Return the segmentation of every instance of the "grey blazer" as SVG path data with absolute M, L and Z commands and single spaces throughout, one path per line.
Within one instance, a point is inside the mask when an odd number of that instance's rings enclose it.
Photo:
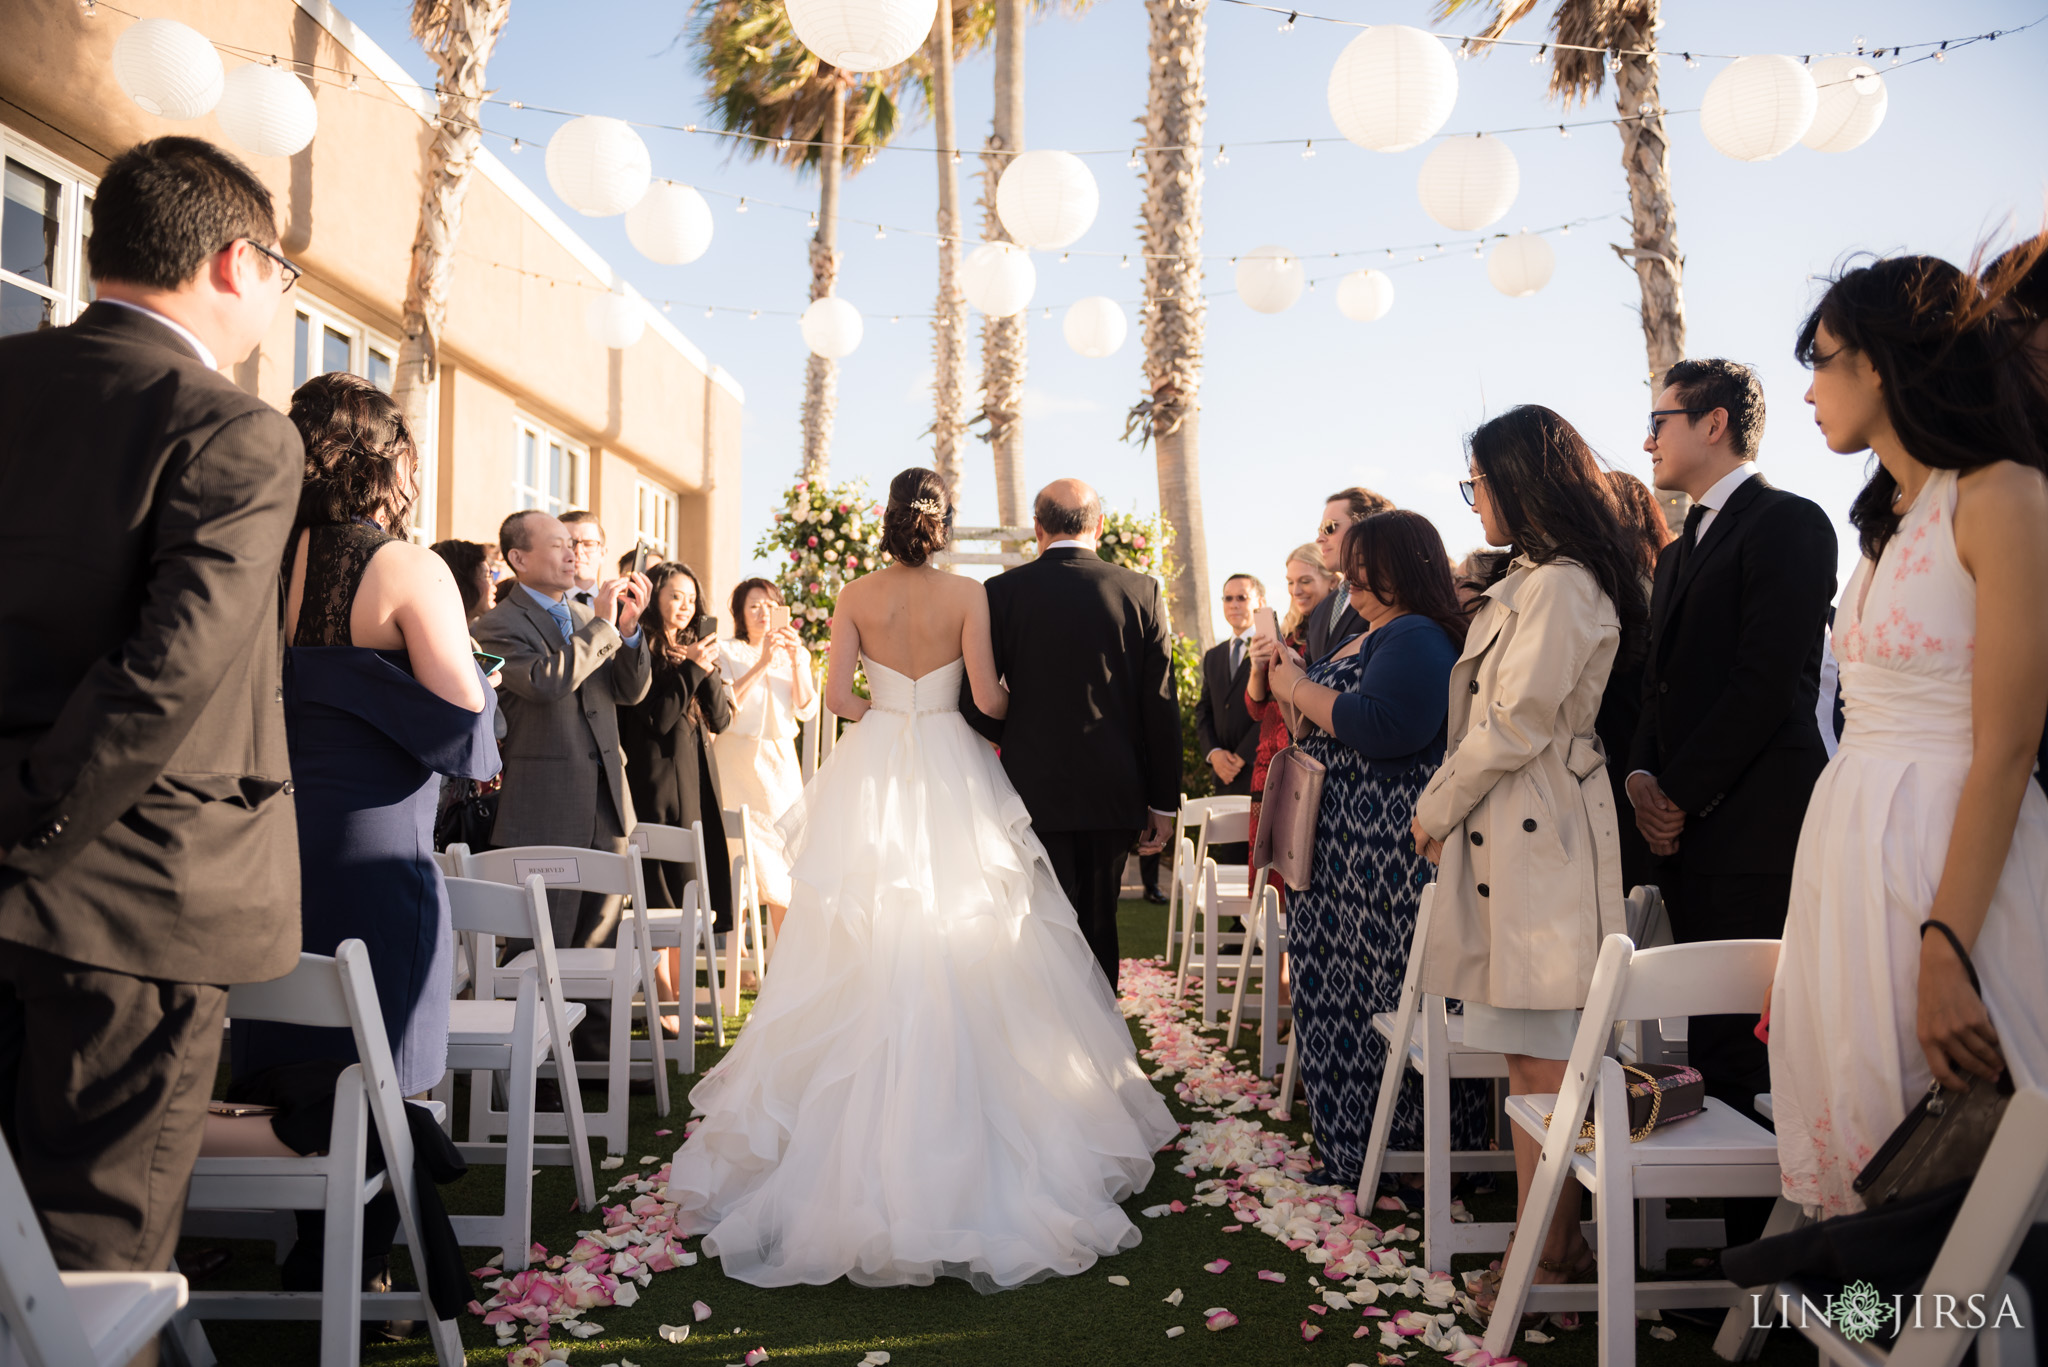
M 508 728 L 502 745 L 503 789 L 492 837 L 499 847 L 536 844 L 590 846 L 596 832 L 599 785 L 607 787 L 625 835 L 635 824 L 619 741 L 617 706 L 638 704 L 650 690 L 652 661 L 646 648 L 626 649 L 617 628 L 595 617 L 589 606 L 568 602 L 575 633 L 565 645 L 555 620 L 520 585 L 507 586 L 498 605 L 475 622 L 474 635 L 484 651 L 504 657 L 499 703 Z

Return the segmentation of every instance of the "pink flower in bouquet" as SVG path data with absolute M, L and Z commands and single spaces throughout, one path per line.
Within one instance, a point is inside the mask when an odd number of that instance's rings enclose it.
M 859 565 L 859 560 L 853 556 L 848 556 L 844 562 L 847 569 L 852 570 L 857 569 Z
M 807 592 L 812 595 L 817 595 L 820 591 L 821 585 L 815 581 L 807 584 Z
M 1134 536 L 1131 539 L 1134 546 L 1138 549 L 1142 550 L 1147 548 L 1148 543 L 1146 538 L 1142 536 Z
M 816 536 L 812 536 L 807 539 L 806 546 L 814 548 L 818 546 L 819 540 Z
M 809 486 L 807 482 L 799 482 L 795 487 L 795 493 L 802 494 L 807 492 Z
M 841 514 L 847 514 L 850 510 L 850 506 L 843 503 L 838 505 L 838 512 Z
M 794 549 L 789 552 L 789 557 L 792 562 L 798 561 L 800 558 L 800 553 Z

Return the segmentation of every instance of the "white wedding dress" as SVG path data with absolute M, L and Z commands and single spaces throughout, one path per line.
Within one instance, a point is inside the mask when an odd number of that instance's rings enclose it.
M 756 1285 L 825 1284 L 842 1277 L 867 1286 L 921 1285 L 953 1275 L 986 1292 L 1085 1270 L 1099 1258 L 1137 1245 L 1141 1235 L 1118 1204 L 1150 1183 L 1154 1154 L 1179 1128 L 1138 1065 L 1128 1028 L 1000 761 L 957 711 L 965 663 L 958 660 L 914 680 L 868 659 L 873 708 L 841 741 L 781 825 L 793 860 L 793 899 L 757 1004 L 732 1051 L 690 1094 L 702 1122 L 675 1156 L 667 1194 L 728 1275 Z

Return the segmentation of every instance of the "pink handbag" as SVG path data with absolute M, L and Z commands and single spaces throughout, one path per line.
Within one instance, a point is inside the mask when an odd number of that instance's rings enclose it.
M 1291 744 L 1276 753 L 1268 766 L 1252 863 L 1254 869 L 1270 864 L 1291 891 L 1304 891 L 1309 885 L 1319 810 L 1326 777 L 1326 767 Z

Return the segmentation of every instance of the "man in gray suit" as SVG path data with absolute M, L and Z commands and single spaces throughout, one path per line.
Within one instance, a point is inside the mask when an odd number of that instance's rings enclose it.
M 625 780 L 616 709 L 642 702 L 651 687 L 651 659 L 643 645 L 638 621 L 651 593 L 646 575 L 631 575 L 601 582 L 589 607 L 565 599 L 576 578 L 575 546 L 569 530 L 560 520 L 533 509 L 509 516 L 500 527 L 500 549 L 519 579 L 500 591 L 498 604 L 474 624 L 481 650 L 504 657 L 499 703 L 506 722 L 503 788 L 492 837 L 495 846 L 562 845 L 622 853 L 635 820 Z M 614 943 L 621 902 L 617 897 L 561 891 L 550 893 L 551 922 L 559 946 L 606 947 Z M 581 1057 L 605 1057 L 609 1016 L 602 1003 L 589 1003 L 591 1010 L 577 1033 L 576 1052 Z

